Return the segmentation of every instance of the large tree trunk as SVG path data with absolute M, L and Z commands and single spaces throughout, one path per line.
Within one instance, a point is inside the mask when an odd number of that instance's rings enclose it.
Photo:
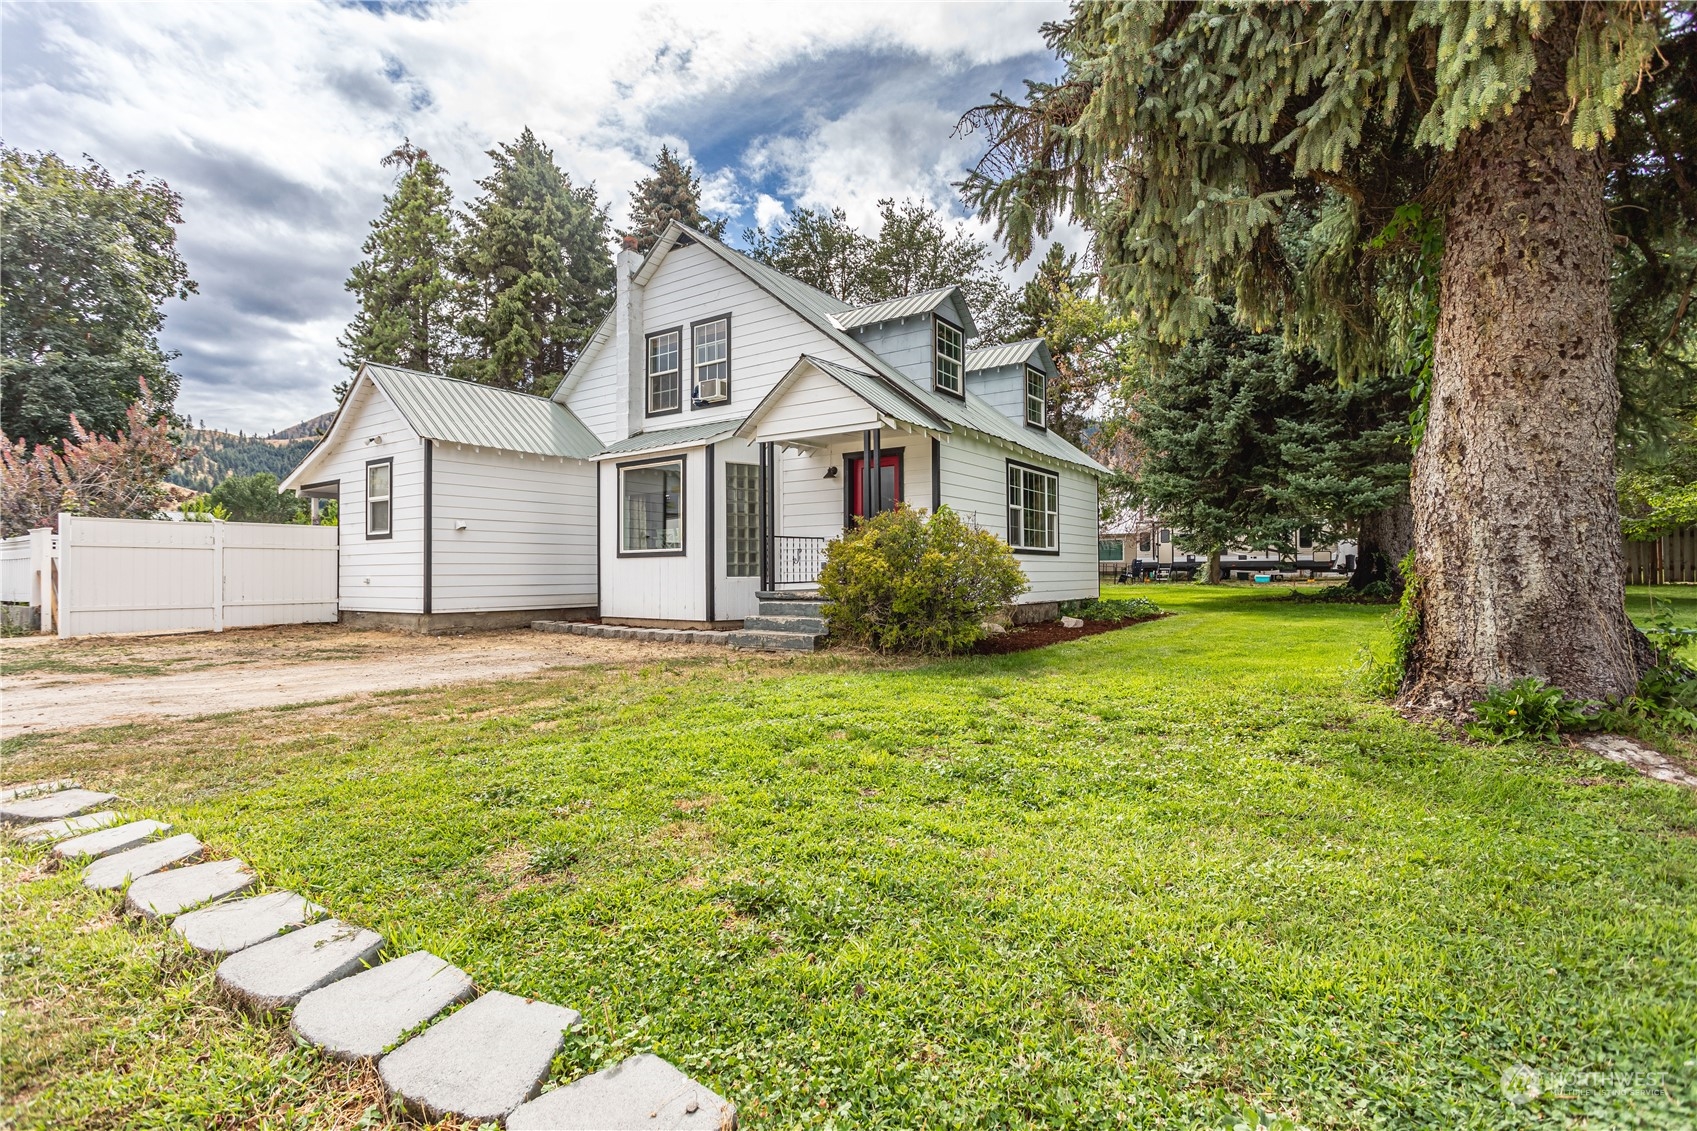
M 1386 582 L 1399 592 L 1404 587 L 1399 565 L 1413 547 L 1414 529 L 1411 503 L 1405 501 L 1381 511 L 1364 516 L 1360 521 L 1357 542 L 1356 563 L 1348 584 L 1357 591 L 1377 582 Z
M 1216 549 L 1210 551 L 1207 558 L 1206 575 L 1206 581 L 1210 584 L 1219 584 L 1222 580 L 1221 558 L 1222 552 Z
M 1420 620 L 1404 696 L 1411 703 L 1452 710 L 1479 698 L 1491 686 L 1534 675 L 1582 698 L 1632 692 L 1639 675 L 1632 630 L 1624 611 L 1622 537 L 1615 492 L 1614 429 L 1619 403 L 1608 292 L 1611 244 L 1605 216 L 1602 160 L 1572 146 L 1563 78 L 1576 12 L 1559 12 L 1540 47 L 1535 84 L 1509 116 L 1466 134 L 1451 157 L 1434 376 L 1427 431 L 1414 459 L 1412 487 Z

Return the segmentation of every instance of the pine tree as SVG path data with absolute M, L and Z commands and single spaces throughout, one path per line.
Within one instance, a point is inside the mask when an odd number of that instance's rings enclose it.
M 727 223 L 726 219 L 710 220 L 700 211 L 700 182 L 693 166 L 679 160 L 667 146 L 663 146 L 655 160 L 652 174 L 638 182 L 630 195 L 631 230 L 619 232 L 622 237 L 636 240 L 636 249 L 644 253 L 650 251 L 668 223 L 675 220 L 716 240 L 721 239 Z
M 495 170 L 477 183 L 483 191 L 462 216 L 463 236 L 458 264 L 467 312 L 460 324 L 470 353 L 454 366 L 454 375 L 509 389 L 546 394 L 565 372 L 611 304 L 613 284 L 608 221 L 593 186 L 575 187 L 555 162 L 553 153 L 527 127 L 516 141 L 489 151 Z
M 1045 29 L 1066 70 L 1056 83 L 1028 83 L 1024 102 L 1000 97 L 965 118 L 988 133 L 988 155 L 963 188 L 968 200 L 993 215 L 1016 257 L 1063 216 L 1089 223 L 1105 281 L 1154 336 L 1170 345 L 1206 330 L 1217 299 L 1231 299 L 1249 324 L 1283 326 L 1346 379 L 1384 371 L 1407 373 L 1420 403 L 1412 481 L 1419 626 L 1403 688 L 1409 699 L 1460 708 L 1492 686 L 1535 675 L 1587 699 L 1632 693 L 1644 658 L 1623 609 L 1621 523 L 1613 487 L 1618 387 L 1609 286 L 1625 178 L 1643 190 L 1644 242 L 1660 260 L 1659 239 L 1697 213 L 1697 183 L 1679 173 L 1697 158 L 1688 93 L 1697 71 L 1697 23 L 1678 3 L 1458 3 L 1267 5 L 1234 0 L 1191 4 L 1077 3 L 1068 20 Z M 1643 276 L 1654 295 L 1686 284 L 1675 271 Z M 1304 241 L 1279 238 L 1292 225 L 1308 233 Z
M 381 161 L 385 168 L 404 166 L 393 193 L 384 199 L 384 209 L 361 248 L 366 258 L 352 269 L 345 288 L 359 297 L 358 313 L 337 342 L 344 349 L 342 365 L 355 372 L 365 360 L 431 372 L 444 372 L 453 354 L 454 282 L 452 272 L 455 238 L 451 192 L 442 169 L 426 151 L 406 140 Z M 334 387 L 338 401 L 347 393 L 347 381 Z

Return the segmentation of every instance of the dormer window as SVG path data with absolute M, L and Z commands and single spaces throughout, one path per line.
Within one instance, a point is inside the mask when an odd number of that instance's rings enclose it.
M 938 390 L 957 397 L 963 397 L 964 337 L 961 329 L 939 318 L 933 318 L 935 333 L 934 387 Z
M 661 415 L 681 411 L 681 328 L 650 334 L 647 339 L 647 415 Z
M 728 315 L 693 324 L 692 333 L 694 364 L 693 401 L 698 404 L 724 403 L 730 399 L 729 346 L 730 319 Z
M 1030 366 L 1026 367 L 1025 387 L 1025 424 L 1039 428 L 1046 428 L 1046 373 L 1037 367 Z

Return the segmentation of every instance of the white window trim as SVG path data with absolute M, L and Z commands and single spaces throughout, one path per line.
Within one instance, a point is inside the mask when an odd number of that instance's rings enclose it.
M 365 538 L 370 539 L 392 538 L 393 534 L 394 505 L 393 501 L 394 485 L 394 458 L 367 461 L 365 469 Z M 372 489 L 373 472 L 379 467 L 387 468 L 388 486 L 387 493 L 380 495 L 373 494 Z M 381 530 L 374 529 L 372 518 L 373 508 L 376 503 L 386 504 L 387 520 Z
M 964 397 L 965 331 L 941 318 L 934 316 L 933 375 L 934 388 L 951 396 Z M 949 357 L 944 353 L 943 344 L 946 335 L 953 335 L 952 344 L 958 353 L 958 357 Z M 954 371 L 954 385 L 944 383 L 942 376 L 946 365 Z
M 1047 373 L 1038 367 L 1027 365 L 1025 372 L 1025 423 L 1030 426 L 1045 429 L 1047 425 L 1047 408 L 1046 401 Z M 1034 377 L 1039 384 L 1039 395 L 1032 397 L 1032 384 Z M 1035 420 L 1032 411 L 1034 402 L 1037 410 Z

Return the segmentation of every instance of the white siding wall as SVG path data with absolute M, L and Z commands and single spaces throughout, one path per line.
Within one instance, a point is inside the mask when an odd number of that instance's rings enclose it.
M 580 461 L 493 451 L 437 442 L 433 454 L 433 613 L 588 607 L 596 605 L 595 467 Z
M 923 387 L 930 387 L 933 381 L 934 335 L 932 315 L 924 314 L 892 322 L 880 323 L 854 330 L 854 336 L 887 363 Z
M 623 619 L 700 621 L 705 619 L 706 567 L 704 539 L 705 457 L 702 447 L 681 453 L 684 463 L 684 554 L 620 556 L 619 466 L 680 453 L 640 453 L 621 460 L 607 459 L 600 464 L 602 562 L 600 610 L 602 618 Z
M 785 453 L 779 463 L 779 513 L 776 532 L 791 536 L 837 538 L 843 533 L 847 485 L 844 468 L 848 456 L 862 454 L 862 442 L 859 436 L 841 438 L 825 450 Z M 929 510 L 932 504 L 931 439 L 928 435 L 884 429 L 879 433 L 883 453 L 902 450 L 902 500 L 912 506 Z M 827 479 L 824 475 L 830 466 L 838 468 L 837 476 Z
M 614 344 L 614 335 L 610 332 L 584 364 L 582 369 L 574 374 L 572 386 L 560 400 L 602 443 L 612 443 L 624 437 L 617 434 L 617 394 L 620 382 L 619 367 L 619 353 Z
M 759 433 L 762 439 L 773 440 L 814 438 L 848 430 L 863 430 L 878 425 L 878 416 L 873 408 L 839 382 L 815 369 L 810 369 L 799 376 L 783 397 L 759 422 Z
M 1099 518 L 1096 479 L 1065 465 L 1051 463 L 1022 454 L 1013 457 L 1030 465 L 1045 467 L 1059 474 L 1059 555 L 1017 554 L 1032 589 L 1019 599 L 1024 602 L 1093 598 L 1099 594 L 1096 551 Z M 1007 538 L 1007 493 L 1006 462 L 1013 452 L 958 432 L 946 439 L 941 447 L 942 501 L 982 528 Z
M 339 481 L 340 567 L 340 603 L 342 610 L 412 613 L 422 612 L 423 584 L 423 443 L 385 396 L 368 382 L 363 382 L 335 449 L 327 453 L 307 478 L 312 483 Z M 366 539 L 365 470 L 368 460 L 393 459 L 391 539 Z M 366 443 L 371 437 L 381 437 L 381 443 Z

